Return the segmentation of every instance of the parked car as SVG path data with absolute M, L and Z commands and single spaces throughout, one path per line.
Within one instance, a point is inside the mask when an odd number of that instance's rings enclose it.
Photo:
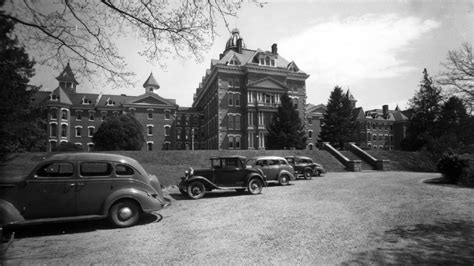
M 319 164 L 314 162 L 313 161 L 310 157 L 302 156 L 285 156 L 285 157 L 290 165 L 292 165 L 295 171 L 295 175 L 298 176 L 302 176 L 306 179 L 312 179 L 313 176 L 321 176 L 324 172 L 325 174 L 325 170 L 322 165 Z
M 261 193 L 263 188 L 266 184 L 266 180 L 261 170 L 246 166 L 246 157 L 240 156 L 224 156 L 222 157 L 210 157 L 211 164 L 211 168 L 193 170 L 192 168 L 185 172 L 185 176 L 182 177 L 178 187 L 181 193 L 188 196 L 193 199 L 197 199 L 202 198 L 207 191 L 211 191 L 215 189 L 221 189 L 243 191 L 247 189 L 250 194 L 257 194 Z
M 120 155 L 101 153 L 65 153 L 54 155 L 42 161 L 26 176 L 9 176 L 0 178 L 0 226 L 19 224 L 30 224 L 71 220 L 108 218 L 116 227 L 126 227 L 134 225 L 138 222 L 142 213 L 149 213 L 158 210 L 169 204 L 164 198 L 160 183 L 156 176 L 148 174 L 142 166 L 134 159 Z
M 262 170 L 265 176 L 267 181 L 277 181 L 281 185 L 288 185 L 290 182 L 290 180 L 295 180 L 294 171 L 293 167 L 289 164 L 285 158 L 276 156 L 259 156 L 251 158 L 247 161 L 247 165 L 257 168 Z

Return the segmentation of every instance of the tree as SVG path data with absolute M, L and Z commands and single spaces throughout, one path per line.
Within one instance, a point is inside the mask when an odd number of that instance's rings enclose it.
M 303 124 L 299 116 L 296 106 L 289 97 L 287 93 L 286 93 L 281 96 L 281 106 L 279 106 L 277 111 L 272 118 L 271 123 L 266 127 L 269 133 L 268 138 L 268 149 L 289 149 L 293 148 L 298 149 L 304 149 L 306 146 L 306 138 Z
M 340 87 L 336 86 L 332 92 L 328 101 L 326 112 L 323 115 L 321 130 L 319 137 L 320 142 L 328 142 L 332 145 L 339 148 L 343 148 L 345 142 L 351 141 L 352 139 L 356 124 L 353 118 L 353 107 L 349 98 L 345 95 Z
M 77 67 L 78 74 L 84 77 L 92 77 L 105 78 L 107 82 L 128 84 L 133 73 L 125 71 L 126 65 L 115 44 L 123 37 L 131 36 L 142 41 L 143 49 L 140 54 L 146 57 L 148 61 L 164 65 L 164 59 L 173 54 L 180 56 L 188 53 L 197 60 L 202 59 L 202 52 L 209 49 L 216 33 L 215 28 L 219 20 L 223 20 L 228 27 L 227 17 L 236 16 L 236 11 L 240 8 L 243 0 L 231 1 L 193 1 L 189 0 L 179 1 L 114 1 L 110 0 L 92 1 L 73 1 L 69 0 L 55 1 L 43 1 L 26 0 L 22 1 L 8 1 L 3 8 L 7 11 L 0 14 L 2 18 L 15 22 L 18 26 L 15 31 L 21 38 L 21 43 L 37 52 L 36 56 L 39 63 L 57 69 L 63 69 L 65 64 L 70 61 Z
M 441 105 L 443 98 L 441 94 L 441 89 L 433 84 L 433 81 L 425 68 L 423 72 L 423 80 L 421 81 L 420 88 L 415 94 L 413 98 L 409 100 L 409 105 L 412 111 L 412 115 L 409 122 L 407 130 L 407 136 L 402 144 L 402 148 L 406 150 L 418 150 L 420 149 L 433 139 L 440 136 L 440 133 L 436 125 L 439 121 L 441 109 Z
M 0 11 L 0 103 L 1 101 L 0 110 L 0 152 L 40 151 L 45 147 L 46 143 L 45 129 L 46 123 L 41 117 L 42 112 L 30 104 L 31 97 L 38 89 L 26 85 L 34 74 L 34 61 L 30 59 L 24 48 L 19 46 L 17 38 L 13 34 L 14 24 L 11 20 L 5 19 L 2 15 L 4 11 Z M 3 2 L 0 0 L 0 7 Z
M 464 43 L 459 51 L 449 51 L 445 62 L 442 64 L 445 69 L 437 79 L 440 84 L 453 89 L 454 93 L 456 94 L 464 100 L 468 106 L 470 113 L 474 112 L 474 62 L 472 49 L 472 45 L 469 43 Z
M 145 141 L 143 127 L 135 117 L 131 115 L 119 115 L 121 116 L 110 118 L 102 123 L 97 131 L 93 136 L 92 140 L 95 146 L 95 150 L 103 151 L 120 150 L 141 150 L 142 147 Z

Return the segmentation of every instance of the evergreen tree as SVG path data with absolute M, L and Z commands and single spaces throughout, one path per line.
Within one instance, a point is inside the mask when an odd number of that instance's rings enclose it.
M 120 150 L 141 150 L 142 147 L 145 141 L 143 128 L 139 121 L 134 116 L 128 115 L 120 115 L 120 116 L 111 118 L 102 123 L 97 131 L 93 136 L 93 141 L 95 146 L 95 150 L 103 151 Z
M 5 12 L 0 10 L 0 100 L 1 104 L 0 109 L 0 152 L 40 151 L 45 149 L 46 145 L 46 121 L 41 117 L 44 113 L 32 107 L 31 102 L 31 97 L 38 89 L 27 86 L 29 80 L 34 74 L 34 61 L 30 59 L 23 47 L 19 45 L 16 37 L 12 34 L 15 24 L 1 15 Z M 0 1 L 1 7 L 4 1 Z
M 345 95 L 340 87 L 336 86 L 332 92 L 328 101 L 326 112 L 323 115 L 321 130 L 319 137 L 320 142 L 328 142 L 335 147 L 343 149 L 344 143 L 352 140 L 356 124 L 353 118 L 353 107 L 349 98 Z
M 439 119 L 441 108 L 440 102 L 441 103 L 443 99 L 441 93 L 441 89 L 435 86 L 425 67 L 423 74 L 423 79 L 420 85 L 420 89 L 416 92 L 414 97 L 409 102 L 412 113 L 407 130 L 407 136 L 402 144 L 402 148 L 406 150 L 418 150 L 437 137 L 439 137 L 440 133 L 437 129 L 437 123 Z
M 304 149 L 306 146 L 306 138 L 303 124 L 299 116 L 296 105 L 293 104 L 287 93 L 286 93 L 281 96 L 281 106 L 278 107 L 278 110 L 273 117 L 271 123 L 266 127 L 269 132 L 268 139 L 268 149 L 289 149 L 293 148 L 298 149 Z

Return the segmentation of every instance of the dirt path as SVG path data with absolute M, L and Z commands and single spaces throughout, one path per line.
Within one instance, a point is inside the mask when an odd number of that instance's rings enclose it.
M 264 189 L 263 194 L 254 196 L 232 192 L 213 193 L 200 200 L 184 200 L 176 189 L 170 189 L 170 195 L 176 199 L 170 207 L 159 212 L 158 216 L 147 216 L 141 225 L 125 229 L 113 229 L 105 222 L 96 221 L 39 226 L 21 229 L 15 233 L 17 237 L 4 255 L 4 263 L 21 264 L 114 263 L 167 264 L 274 264 L 405 263 L 474 264 L 474 189 L 432 185 L 421 183 L 423 179 L 438 177 L 437 173 L 367 172 L 362 173 L 333 173 L 308 181 L 294 181 L 292 185 L 286 187 L 274 186 Z

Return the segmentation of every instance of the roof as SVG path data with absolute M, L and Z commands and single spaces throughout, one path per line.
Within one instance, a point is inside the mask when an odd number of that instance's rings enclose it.
M 154 77 L 152 72 L 151 74 L 150 72 L 150 75 L 143 85 L 143 87 L 150 86 L 158 87 L 158 88 L 160 87 L 158 83 Z
M 64 69 L 56 79 L 59 81 L 70 81 L 76 83 L 74 84 L 79 84 L 76 80 L 69 63 L 69 61 Z
M 114 154 L 105 153 L 85 152 L 80 152 L 76 153 L 59 153 L 55 154 L 50 157 L 47 158 L 46 161 L 55 160 L 86 160 L 90 161 L 91 160 L 104 161 L 131 162 L 136 162 L 136 160 L 126 156 Z
M 284 157 L 278 156 L 254 156 L 256 157 L 252 157 L 251 159 L 256 160 L 283 160 L 287 161 L 286 160 Z
M 246 160 L 247 158 L 244 156 L 236 155 L 232 155 L 230 156 L 214 156 L 210 157 L 210 160 L 214 159 L 218 159 L 223 158 L 223 159 L 230 158 L 235 158 L 242 159 Z

